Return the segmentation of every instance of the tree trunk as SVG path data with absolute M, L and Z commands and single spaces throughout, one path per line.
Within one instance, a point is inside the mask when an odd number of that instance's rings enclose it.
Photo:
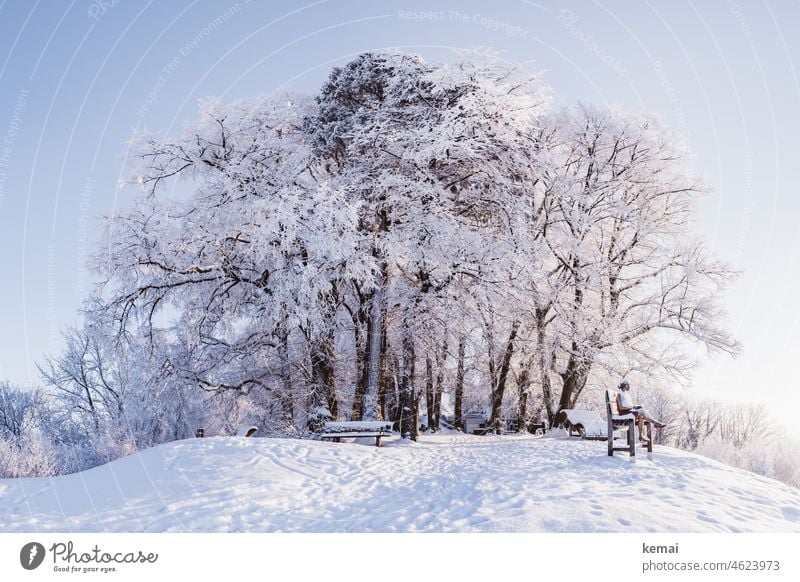
M 412 432 L 411 439 L 416 442 L 419 438 L 419 417 L 421 394 L 416 394 L 414 401 L 413 428 Z
M 366 330 L 366 339 L 363 349 L 363 358 L 359 360 L 360 364 L 360 372 L 354 400 L 354 413 L 358 409 L 358 419 L 380 419 L 385 418 L 384 414 L 385 402 L 380 396 L 381 388 L 381 372 L 383 367 L 385 354 L 385 314 L 384 289 L 386 282 L 386 266 L 382 263 L 381 270 L 378 276 L 377 287 L 370 293 L 363 298 L 358 312 L 359 316 L 356 326 Z
M 320 333 L 319 337 L 313 339 L 310 350 L 312 395 L 311 399 L 312 413 L 321 407 L 326 408 L 333 420 L 338 419 L 338 404 L 335 392 L 335 367 L 334 362 L 335 352 L 334 331 L 330 329 Z
M 548 351 L 546 345 L 546 320 L 550 307 L 537 307 L 535 312 L 537 331 L 537 363 L 539 370 L 542 394 L 548 421 L 548 426 L 553 426 L 556 415 L 558 411 L 555 406 L 552 390 L 550 374 L 550 362 L 548 356 Z
M 514 350 L 514 341 L 519 328 L 520 322 L 515 320 L 512 325 L 497 378 L 497 384 L 494 388 L 492 394 L 492 407 L 489 421 L 489 425 L 498 435 L 502 429 L 502 403 L 507 379 Z
M 445 330 L 443 339 L 440 350 L 436 355 L 436 375 L 433 392 L 434 393 L 433 402 L 433 413 L 431 418 L 429 418 L 429 426 L 434 433 L 440 431 L 441 403 L 443 389 L 445 369 L 445 363 L 447 355 L 448 344 L 447 339 L 447 331 Z
M 426 386 L 425 395 L 426 399 L 427 421 L 428 430 L 431 430 L 434 417 L 434 390 L 433 367 L 433 363 L 431 358 L 428 354 L 426 357 Z
M 561 374 L 563 383 L 561 397 L 559 405 L 559 410 L 574 408 L 579 397 L 587 382 L 592 363 L 574 354 L 570 356 L 565 372 Z
M 403 334 L 402 343 L 402 357 L 400 383 L 399 405 L 400 425 L 400 430 L 402 438 L 412 438 L 416 431 L 414 425 L 414 411 L 416 396 L 414 386 L 415 364 L 414 342 L 409 331 L 407 331 Z
M 560 374 L 562 378 L 562 391 L 559 406 L 559 410 L 574 408 L 576 402 L 587 381 L 592 362 L 585 357 L 584 346 L 579 345 L 577 338 L 581 336 L 578 324 L 583 308 L 584 293 L 583 288 L 584 280 L 580 275 L 582 265 L 576 256 L 572 263 L 572 272 L 575 273 L 573 304 L 572 305 L 573 313 L 571 323 L 572 336 L 571 351 L 565 371 Z
M 283 382 L 283 389 L 280 398 L 284 422 L 290 427 L 294 427 L 294 396 L 289 349 L 289 334 L 284 332 L 281 335 L 280 349 L 281 365 L 281 374 Z
M 529 364 L 521 370 L 517 380 L 518 396 L 518 421 L 517 432 L 524 432 L 527 430 L 528 422 L 528 398 L 529 394 L 528 389 L 530 383 Z
M 387 395 L 389 388 L 389 376 L 387 368 L 388 347 L 387 330 L 387 316 L 384 302 L 381 312 L 380 325 L 380 340 L 378 370 L 378 420 L 384 420 L 390 418 L 387 409 Z
M 401 410 L 400 407 L 400 383 L 401 369 L 399 359 L 395 353 L 391 353 L 391 357 L 388 358 L 389 368 L 386 374 L 386 387 L 384 393 L 386 401 L 386 418 L 393 420 L 394 430 L 400 431 Z
M 364 340 L 364 330 L 368 325 L 368 317 L 366 313 L 366 305 L 369 300 L 369 296 L 360 298 L 358 310 L 352 312 L 353 332 L 353 339 L 355 348 L 357 377 L 353 398 L 351 416 L 351 420 L 363 420 L 365 411 L 364 407 L 367 390 L 369 369 L 368 354 L 368 350 Z M 367 337 L 366 343 L 368 344 L 369 338 Z
M 463 409 L 464 370 L 465 348 L 465 341 L 463 335 L 459 339 L 458 347 L 457 364 L 455 387 L 454 418 L 454 425 L 457 430 L 464 432 L 463 413 Z

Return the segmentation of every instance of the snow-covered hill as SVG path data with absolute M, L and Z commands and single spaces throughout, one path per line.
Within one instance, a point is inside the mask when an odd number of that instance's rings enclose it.
M 293 531 L 330 532 L 439 531 L 444 532 L 504 531 L 509 532 L 800 532 L 800 490 L 679 450 L 657 446 L 653 463 L 642 457 L 633 465 L 624 454 L 606 457 L 605 443 L 542 437 L 436 435 L 412 444 L 391 440 L 382 447 L 287 439 L 208 438 L 169 443 L 79 474 L 53 478 L 0 480 L 0 531 L 237 532 Z

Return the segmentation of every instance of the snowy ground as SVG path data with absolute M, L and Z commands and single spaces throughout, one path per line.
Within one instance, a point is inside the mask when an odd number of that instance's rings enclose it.
M 638 532 L 800 532 L 800 490 L 679 450 L 657 446 L 653 463 L 643 456 L 633 465 L 623 452 L 612 458 L 606 457 L 605 443 L 542 437 L 437 435 L 424 437 L 419 443 L 403 443 L 391 438 L 384 447 L 302 440 L 231 437 L 189 440 L 164 445 L 79 474 L 54 478 L 0 480 L 0 531 L 237 532 L 293 531 L 310 532 Z

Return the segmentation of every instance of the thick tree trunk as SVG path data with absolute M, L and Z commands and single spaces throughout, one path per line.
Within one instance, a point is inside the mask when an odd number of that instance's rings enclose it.
M 519 321 L 514 321 L 505 348 L 503 357 L 497 377 L 497 383 L 492 392 L 492 405 L 489 425 L 498 435 L 502 430 L 502 403 L 511 361 L 514 351 L 514 341 L 517 334 L 520 323 Z
M 371 296 L 368 308 L 366 352 L 365 362 L 366 366 L 366 382 L 364 404 L 365 408 L 364 413 L 369 419 L 381 419 L 383 416 L 380 404 L 381 376 L 384 365 L 385 351 L 385 326 L 386 312 L 384 293 L 386 283 L 386 266 L 384 262 L 380 268 L 377 285 Z
M 458 348 L 457 365 L 454 395 L 455 400 L 454 405 L 454 425 L 457 430 L 464 431 L 463 414 L 464 369 L 465 349 L 465 341 L 463 335 L 459 339 Z
M 537 366 L 539 370 L 541 389 L 549 426 L 553 426 L 556 415 L 558 411 L 555 406 L 550 375 L 551 364 L 549 360 L 549 356 L 546 344 L 546 320 L 549 307 L 543 308 L 537 307 L 535 312 L 537 331 Z
M 410 332 L 406 331 L 403 335 L 402 342 L 402 357 L 400 381 L 399 409 L 400 421 L 400 431 L 403 438 L 413 438 L 417 431 L 414 426 L 415 405 L 416 397 L 414 385 L 415 363 L 414 343 L 412 338 Z
M 354 332 L 353 339 L 355 347 L 357 375 L 351 414 L 351 420 L 363 420 L 365 412 L 364 406 L 367 392 L 369 369 L 369 357 L 368 353 L 369 333 L 368 329 L 369 325 L 367 311 L 371 296 L 360 297 L 360 301 L 358 309 L 352 313 L 353 328 Z M 367 328 L 367 339 L 365 343 L 364 336 L 365 328 Z
M 571 345 L 571 351 L 565 371 L 560 373 L 562 380 L 562 390 L 559 405 L 559 410 L 574 408 L 576 402 L 587 381 L 592 362 L 581 354 L 585 346 L 580 346 L 577 340 L 580 333 L 578 325 L 583 308 L 584 293 L 583 288 L 584 280 L 576 274 L 581 272 L 580 262 L 577 257 L 573 261 L 573 273 L 576 273 L 574 282 L 573 313 L 571 324 L 573 339 Z
M 574 408 L 579 397 L 587 382 L 592 363 L 572 354 L 568 361 L 566 369 L 561 375 L 563 383 L 561 396 L 559 406 L 559 410 Z
M 310 349 L 312 394 L 311 399 L 312 414 L 322 407 L 326 408 L 334 420 L 338 418 L 338 403 L 335 391 L 335 334 L 332 328 L 319 333 L 321 334 L 312 340 Z
M 386 325 L 383 323 L 383 338 L 381 342 L 381 350 L 380 369 L 378 375 L 378 403 L 379 419 L 383 420 L 394 419 L 388 408 L 388 403 L 390 388 L 390 381 L 392 377 L 388 369 L 388 343 L 386 340 Z
M 309 325 L 306 332 L 309 343 L 310 366 L 311 372 L 311 396 L 309 422 L 309 429 L 312 423 L 316 425 L 320 420 L 320 413 L 326 409 L 333 420 L 338 419 L 338 401 L 336 396 L 335 381 L 336 331 L 337 327 L 336 313 L 339 302 L 337 286 L 334 282 L 329 296 L 320 296 L 320 314 L 321 320 L 317 326 Z
M 520 373 L 517 379 L 518 399 L 518 421 L 517 432 L 524 432 L 527 430 L 528 422 L 528 399 L 529 393 L 528 389 L 530 382 L 529 365 L 520 371 Z
M 383 419 L 385 411 L 385 399 L 381 397 L 381 379 L 385 355 L 385 311 L 384 290 L 386 282 L 386 267 L 384 263 L 378 276 L 377 287 L 371 292 L 362 296 L 357 316 L 353 318 L 356 331 L 356 340 L 359 371 L 353 406 L 353 418 L 358 419 Z M 366 333 L 366 339 L 362 342 L 364 333 Z
M 391 376 L 387 368 L 388 348 L 388 343 L 386 331 L 386 317 L 384 312 L 381 324 L 381 338 L 380 355 L 379 378 L 379 388 L 378 399 L 379 419 L 384 420 L 392 418 L 387 408 L 388 404 L 388 396 L 390 389 L 390 382 Z

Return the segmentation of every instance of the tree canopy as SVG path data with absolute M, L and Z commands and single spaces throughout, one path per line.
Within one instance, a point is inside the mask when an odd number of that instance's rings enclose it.
M 137 144 L 136 182 L 140 190 L 130 207 L 109 219 L 107 243 L 95 261 L 105 283 L 101 303 L 94 308 L 122 342 L 135 345 L 167 392 L 213 395 L 233 405 L 247 398 L 247 413 L 280 430 L 303 431 L 325 418 L 374 418 L 395 420 L 404 436 L 414 433 L 413 416 L 423 395 L 430 430 L 440 429 L 443 408 L 457 427 L 467 409 L 485 409 L 497 430 L 509 419 L 523 429 L 541 409 L 550 417 L 616 378 L 630 374 L 650 383 L 687 373 L 690 341 L 732 355 L 739 347 L 723 327 L 718 296 L 735 273 L 712 256 L 691 228 L 696 201 L 706 190 L 689 171 L 687 158 L 676 139 L 652 116 L 585 105 L 552 111 L 550 92 L 538 74 L 486 54 L 462 53 L 448 63 L 431 63 L 414 54 L 370 51 L 335 69 L 313 97 L 286 94 L 237 103 L 203 102 L 197 119 L 178 137 L 143 136 Z M 167 195 L 180 179 L 185 196 Z

